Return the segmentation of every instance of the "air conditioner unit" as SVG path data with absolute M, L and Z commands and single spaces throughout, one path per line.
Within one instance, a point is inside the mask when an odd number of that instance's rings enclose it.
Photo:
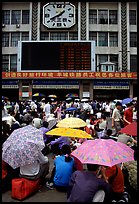
M 20 24 L 16 24 L 16 28 L 20 28 Z
M 2 24 L 2 28 L 6 27 L 5 26 L 5 24 Z

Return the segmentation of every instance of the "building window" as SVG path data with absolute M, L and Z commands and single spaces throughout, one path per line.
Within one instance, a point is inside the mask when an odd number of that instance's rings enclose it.
M 9 55 L 2 55 L 2 72 L 8 72 L 9 70 Z
M 108 33 L 106 32 L 100 32 L 98 33 L 99 41 L 99 46 L 108 46 Z
M 20 33 L 18 32 L 14 32 L 16 33 L 11 33 L 11 47 L 17 47 L 18 45 L 18 41 L 20 41 Z
M 109 10 L 109 24 L 117 24 L 117 10 Z
M 94 32 L 90 31 L 89 34 L 89 40 L 91 40 L 95 41 L 95 46 L 97 46 L 97 32 Z
M 130 71 L 133 72 L 137 72 L 137 55 L 130 55 Z
M 137 47 L 137 33 L 135 32 L 130 32 L 130 47 Z
M 42 32 L 40 35 L 40 40 L 49 40 L 49 32 Z
M 10 55 L 10 71 L 12 72 L 16 72 L 17 70 L 17 55 Z
M 118 33 L 114 32 L 110 32 L 109 35 L 109 46 L 112 47 L 118 47 Z
M 28 41 L 29 39 L 29 32 L 22 32 L 21 35 L 21 40 L 24 41 Z
M 98 23 L 101 24 L 108 24 L 108 10 L 98 10 Z
M 118 68 L 118 55 L 110 55 L 109 57 L 110 61 L 109 59 L 110 62 L 115 63 L 115 71 L 119 71 Z
M 20 24 L 21 20 L 21 11 L 19 10 L 12 10 L 11 24 Z
M 2 13 L 2 24 L 8 25 L 9 23 L 10 25 L 10 10 L 3 10 Z
M 68 40 L 68 33 L 63 32 L 59 33 L 61 32 L 57 33 L 50 33 L 50 40 Z
M 130 25 L 136 25 L 136 10 L 129 10 L 129 21 Z
M 89 10 L 89 24 L 97 24 L 97 10 Z
M 69 35 L 69 40 L 78 40 L 78 33 L 76 32 L 70 32 Z
M 9 47 L 9 33 L 8 32 L 6 33 L 2 33 L 2 47 Z
M 29 10 L 22 10 L 22 24 L 29 24 Z

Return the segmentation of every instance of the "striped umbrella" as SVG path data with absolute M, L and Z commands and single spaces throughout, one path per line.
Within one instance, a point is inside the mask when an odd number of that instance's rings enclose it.
M 70 93 L 65 96 L 66 98 L 70 97 L 71 98 L 75 98 L 79 97 L 78 94 L 74 93 Z

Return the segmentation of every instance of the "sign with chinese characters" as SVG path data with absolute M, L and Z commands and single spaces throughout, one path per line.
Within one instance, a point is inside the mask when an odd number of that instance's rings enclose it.
M 74 79 L 137 79 L 137 73 L 135 72 L 2 72 L 2 79 L 38 79 Z
M 128 90 L 129 88 L 129 81 L 119 80 L 116 81 L 112 80 L 105 80 L 107 81 L 101 80 L 102 81 L 98 80 L 100 81 L 96 80 L 98 81 L 94 81 L 94 85 L 93 88 L 96 89 L 106 89 L 104 90 L 109 89 L 123 89 Z

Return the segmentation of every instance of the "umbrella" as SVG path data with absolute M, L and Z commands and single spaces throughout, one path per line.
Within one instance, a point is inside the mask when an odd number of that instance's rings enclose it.
M 75 129 L 69 128 L 55 128 L 50 131 L 45 134 L 48 135 L 53 135 L 58 136 L 73 137 L 84 138 L 88 138 L 92 139 L 92 136 L 84 131 L 82 130 Z
M 57 98 L 57 96 L 55 95 L 48 95 L 49 98 Z
M 78 109 L 74 107 L 69 107 L 71 108 L 67 108 L 66 111 L 74 111 Z
M 66 98 L 70 97 L 71 98 L 75 98 L 79 97 L 78 94 L 74 93 L 70 93 L 65 96 Z
M 89 100 L 87 98 L 83 98 L 82 100 L 81 98 L 81 102 L 87 102 Z
M 33 97 L 45 97 L 45 94 L 40 93 L 37 93 L 33 94 Z
M 71 118 L 65 118 L 58 123 L 57 126 L 57 127 L 72 128 L 76 128 L 85 127 L 87 125 L 86 122 L 85 123 L 82 119 L 74 117 L 69 117 Z
M 134 122 L 130 124 L 121 129 L 120 132 L 123 133 L 133 136 L 137 136 L 137 122 Z
M 123 101 L 119 99 L 115 99 L 115 100 L 112 101 L 116 103 L 119 102 L 117 101 L 121 102 Z
M 134 97 L 133 100 L 136 101 L 137 101 L 137 97 Z
M 81 161 L 81 163 L 86 164 L 88 163 L 93 164 L 97 164 L 107 166 L 112 166 L 120 163 L 134 160 L 134 150 L 133 150 L 128 146 L 120 142 L 115 141 L 111 139 L 108 140 L 104 139 L 97 139 L 93 140 L 88 140 L 84 142 L 75 150 L 70 154 L 72 155 Z
M 5 99 L 8 100 L 10 98 L 3 96 L 2 95 L 2 99 L 5 100 Z
M 10 165 L 14 169 L 24 165 L 29 164 L 35 161 L 38 157 L 39 152 L 45 147 L 45 145 L 43 139 L 43 132 L 40 130 L 36 128 L 31 125 L 30 125 L 14 130 L 12 133 L 3 144 L 2 151 L 2 160 L 3 160 Z
M 57 119 L 54 118 L 48 121 L 48 129 L 51 130 L 57 123 Z
M 67 101 L 72 100 L 72 98 L 70 97 L 66 99 Z
M 133 99 L 129 98 L 126 98 L 122 100 L 122 105 L 130 103 Z

